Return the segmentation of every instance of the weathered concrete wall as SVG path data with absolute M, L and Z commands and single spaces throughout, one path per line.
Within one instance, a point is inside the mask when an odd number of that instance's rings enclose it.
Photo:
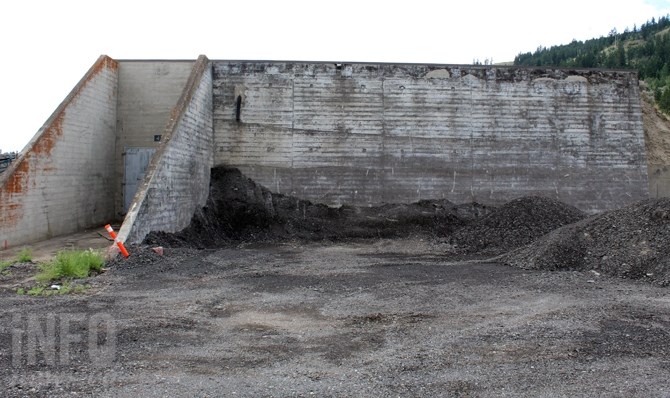
M 152 159 L 143 183 L 138 192 L 119 232 L 119 239 L 128 242 L 140 242 L 149 231 L 177 232 L 189 224 L 194 212 L 205 204 L 209 191 L 210 170 L 213 164 L 212 89 L 211 62 L 202 55 L 194 64 L 180 97 L 166 121 L 162 142 Z
M 124 175 L 124 155 L 127 148 L 157 148 L 161 142 L 153 140 L 155 135 L 162 135 L 171 112 L 179 98 L 191 72 L 194 61 L 145 61 L 119 60 L 118 102 L 117 107 L 117 139 L 116 143 L 115 196 L 116 213 L 119 217 L 123 215 Z
M 407 65 L 214 61 L 213 66 L 215 163 L 239 167 L 244 173 L 274 191 L 333 205 L 345 203 L 361 205 L 389 202 L 410 202 L 426 198 L 446 198 L 455 202 L 476 201 L 495 205 L 521 195 L 540 194 L 551 196 L 590 212 L 614 208 L 648 196 L 647 173 L 637 75 L 631 72 L 611 71 L 524 69 L 498 67 Z M 240 120 L 236 121 L 238 95 L 241 99 Z
M 101 56 L 46 122 L 8 170 L 0 176 L 0 244 L 12 246 L 33 242 L 103 224 L 114 217 L 114 153 L 116 122 L 117 63 L 109 57 Z

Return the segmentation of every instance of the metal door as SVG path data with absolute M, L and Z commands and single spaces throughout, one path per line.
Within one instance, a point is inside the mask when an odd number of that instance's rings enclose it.
M 143 180 L 146 169 L 150 161 L 152 156 L 156 149 L 154 148 L 139 148 L 125 148 L 124 165 L 124 213 L 126 213 L 130 206 L 139 186 Z

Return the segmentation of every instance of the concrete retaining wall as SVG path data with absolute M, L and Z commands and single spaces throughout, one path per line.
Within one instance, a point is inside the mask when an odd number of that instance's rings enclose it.
M 118 101 L 117 106 L 117 129 L 115 183 L 116 190 L 115 203 L 117 216 L 122 216 L 124 212 L 123 206 L 124 200 L 124 154 L 128 148 L 157 148 L 161 142 L 154 139 L 156 135 L 162 135 L 171 113 L 180 96 L 192 70 L 194 61 L 135 61 L 119 60 L 119 66 Z
M 106 56 L 101 56 L 46 122 L 7 171 L 0 175 L 0 244 L 4 247 L 33 242 L 103 224 L 114 218 L 114 153 L 116 124 L 117 62 Z
M 118 235 L 122 241 L 133 243 L 142 241 L 149 231 L 177 232 L 188 225 L 195 211 L 205 205 L 209 190 L 210 170 L 213 164 L 212 89 L 211 62 L 202 55 L 195 63 L 182 93 L 167 122 L 162 141 L 149 166 L 144 181 L 135 197 Z
M 541 194 L 554 197 L 590 212 L 612 209 L 648 196 L 647 171 L 637 76 L 634 72 L 614 71 L 525 69 L 485 66 L 455 66 L 214 61 L 213 68 L 215 163 L 239 167 L 246 175 L 274 191 L 332 205 L 349 204 L 364 205 L 388 202 L 411 202 L 426 198 L 446 198 L 457 203 L 475 201 L 494 205 L 522 195 Z
M 99 59 L 44 125 L 7 172 L 0 176 L 0 246 L 27 243 L 105 223 L 123 214 L 124 154 L 127 148 L 157 148 L 120 231 L 121 239 L 139 243 L 149 231 L 175 232 L 185 227 L 208 197 L 210 169 L 215 163 L 238 167 L 248 176 L 276 192 L 331 205 L 366 205 L 445 198 L 457 203 L 473 201 L 496 205 L 522 195 L 539 194 L 554 197 L 591 213 L 614 208 L 651 196 L 666 196 L 670 172 L 662 165 L 650 165 L 647 170 L 637 74 L 626 71 L 547 69 L 518 69 L 513 67 L 213 61 L 202 56 L 196 61 L 115 61 L 105 56 Z

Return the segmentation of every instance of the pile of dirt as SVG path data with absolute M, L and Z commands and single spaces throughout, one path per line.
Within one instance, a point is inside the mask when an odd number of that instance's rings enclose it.
M 169 246 L 212 247 L 237 241 L 273 241 L 285 239 L 322 240 L 339 240 L 365 238 L 390 238 L 405 237 L 415 234 L 427 234 L 440 237 L 445 236 L 469 221 L 489 212 L 489 208 L 478 204 L 456 205 L 446 200 L 426 200 L 411 204 L 391 204 L 374 207 L 355 207 L 345 205 L 335 208 L 272 192 L 244 176 L 237 168 L 215 167 L 211 172 L 210 193 L 206 206 L 195 214 L 188 228 L 176 233 L 151 232 L 145 239 L 146 244 Z
M 400 238 L 418 235 L 449 240 L 459 254 L 472 255 L 488 255 L 506 253 L 496 260 L 518 267 L 529 269 L 559 270 L 563 269 L 588 270 L 629 278 L 647 278 L 663 285 L 670 284 L 670 209 L 670 199 L 647 200 L 622 209 L 585 219 L 584 213 L 573 207 L 547 197 L 529 196 L 516 199 L 498 208 L 492 208 L 476 204 L 456 205 L 446 200 L 426 200 L 411 204 L 390 204 L 374 207 L 342 206 L 335 208 L 271 192 L 247 178 L 238 169 L 218 167 L 212 170 L 210 193 L 206 206 L 196 213 L 187 228 L 175 234 L 152 232 L 145 240 L 145 244 L 173 247 L 202 248 L 215 247 L 242 242 L 270 242 L 293 239 L 304 240 L 340 240 L 379 238 Z
M 563 203 L 557 200 L 538 196 L 528 196 L 513 200 L 502 206 L 485 216 L 454 232 L 450 240 L 459 252 L 471 254 L 500 254 L 519 247 L 529 244 L 542 236 L 562 226 L 582 220 L 586 214 L 574 207 Z
M 621 209 L 607 212 L 558 229 L 529 245 L 500 257 L 503 262 L 513 266 L 529 269 L 560 270 L 593 270 L 597 272 L 632 279 L 646 278 L 664 286 L 670 285 L 670 206 L 670 198 L 661 198 L 642 201 Z

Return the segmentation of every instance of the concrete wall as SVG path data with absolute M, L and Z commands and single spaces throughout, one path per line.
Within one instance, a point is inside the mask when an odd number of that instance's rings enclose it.
M 210 170 L 213 164 L 212 85 L 211 64 L 206 57 L 201 56 L 194 65 L 180 97 L 166 121 L 167 125 L 163 133 L 163 140 L 152 159 L 143 183 L 138 192 L 119 232 L 119 238 L 124 241 L 133 243 L 142 241 L 146 234 L 151 231 L 177 232 L 189 224 L 194 212 L 205 204 L 209 191 Z
M 617 71 L 522 69 L 499 67 L 408 65 L 214 61 L 213 66 L 215 163 L 239 167 L 244 173 L 274 191 L 332 205 L 345 203 L 363 205 L 390 202 L 411 202 L 426 198 L 446 198 L 455 202 L 476 201 L 495 205 L 521 195 L 538 194 L 552 196 L 590 212 L 614 208 L 648 196 L 643 130 L 636 73 Z M 236 96 L 242 96 L 240 122 L 236 121 Z
M 11 247 L 81 230 L 89 227 L 101 225 L 114 218 L 114 153 L 116 122 L 117 62 L 108 57 L 101 56 L 46 122 L 8 170 L 0 176 L 0 244 Z
M 157 148 L 161 142 L 153 140 L 155 135 L 162 135 L 171 112 L 179 98 L 191 72 L 194 61 L 123 61 L 118 61 L 119 67 L 118 101 L 117 106 L 117 130 L 115 184 L 116 189 L 115 198 L 116 213 L 119 218 L 123 215 L 124 174 L 124 155 L 127 148 Z

